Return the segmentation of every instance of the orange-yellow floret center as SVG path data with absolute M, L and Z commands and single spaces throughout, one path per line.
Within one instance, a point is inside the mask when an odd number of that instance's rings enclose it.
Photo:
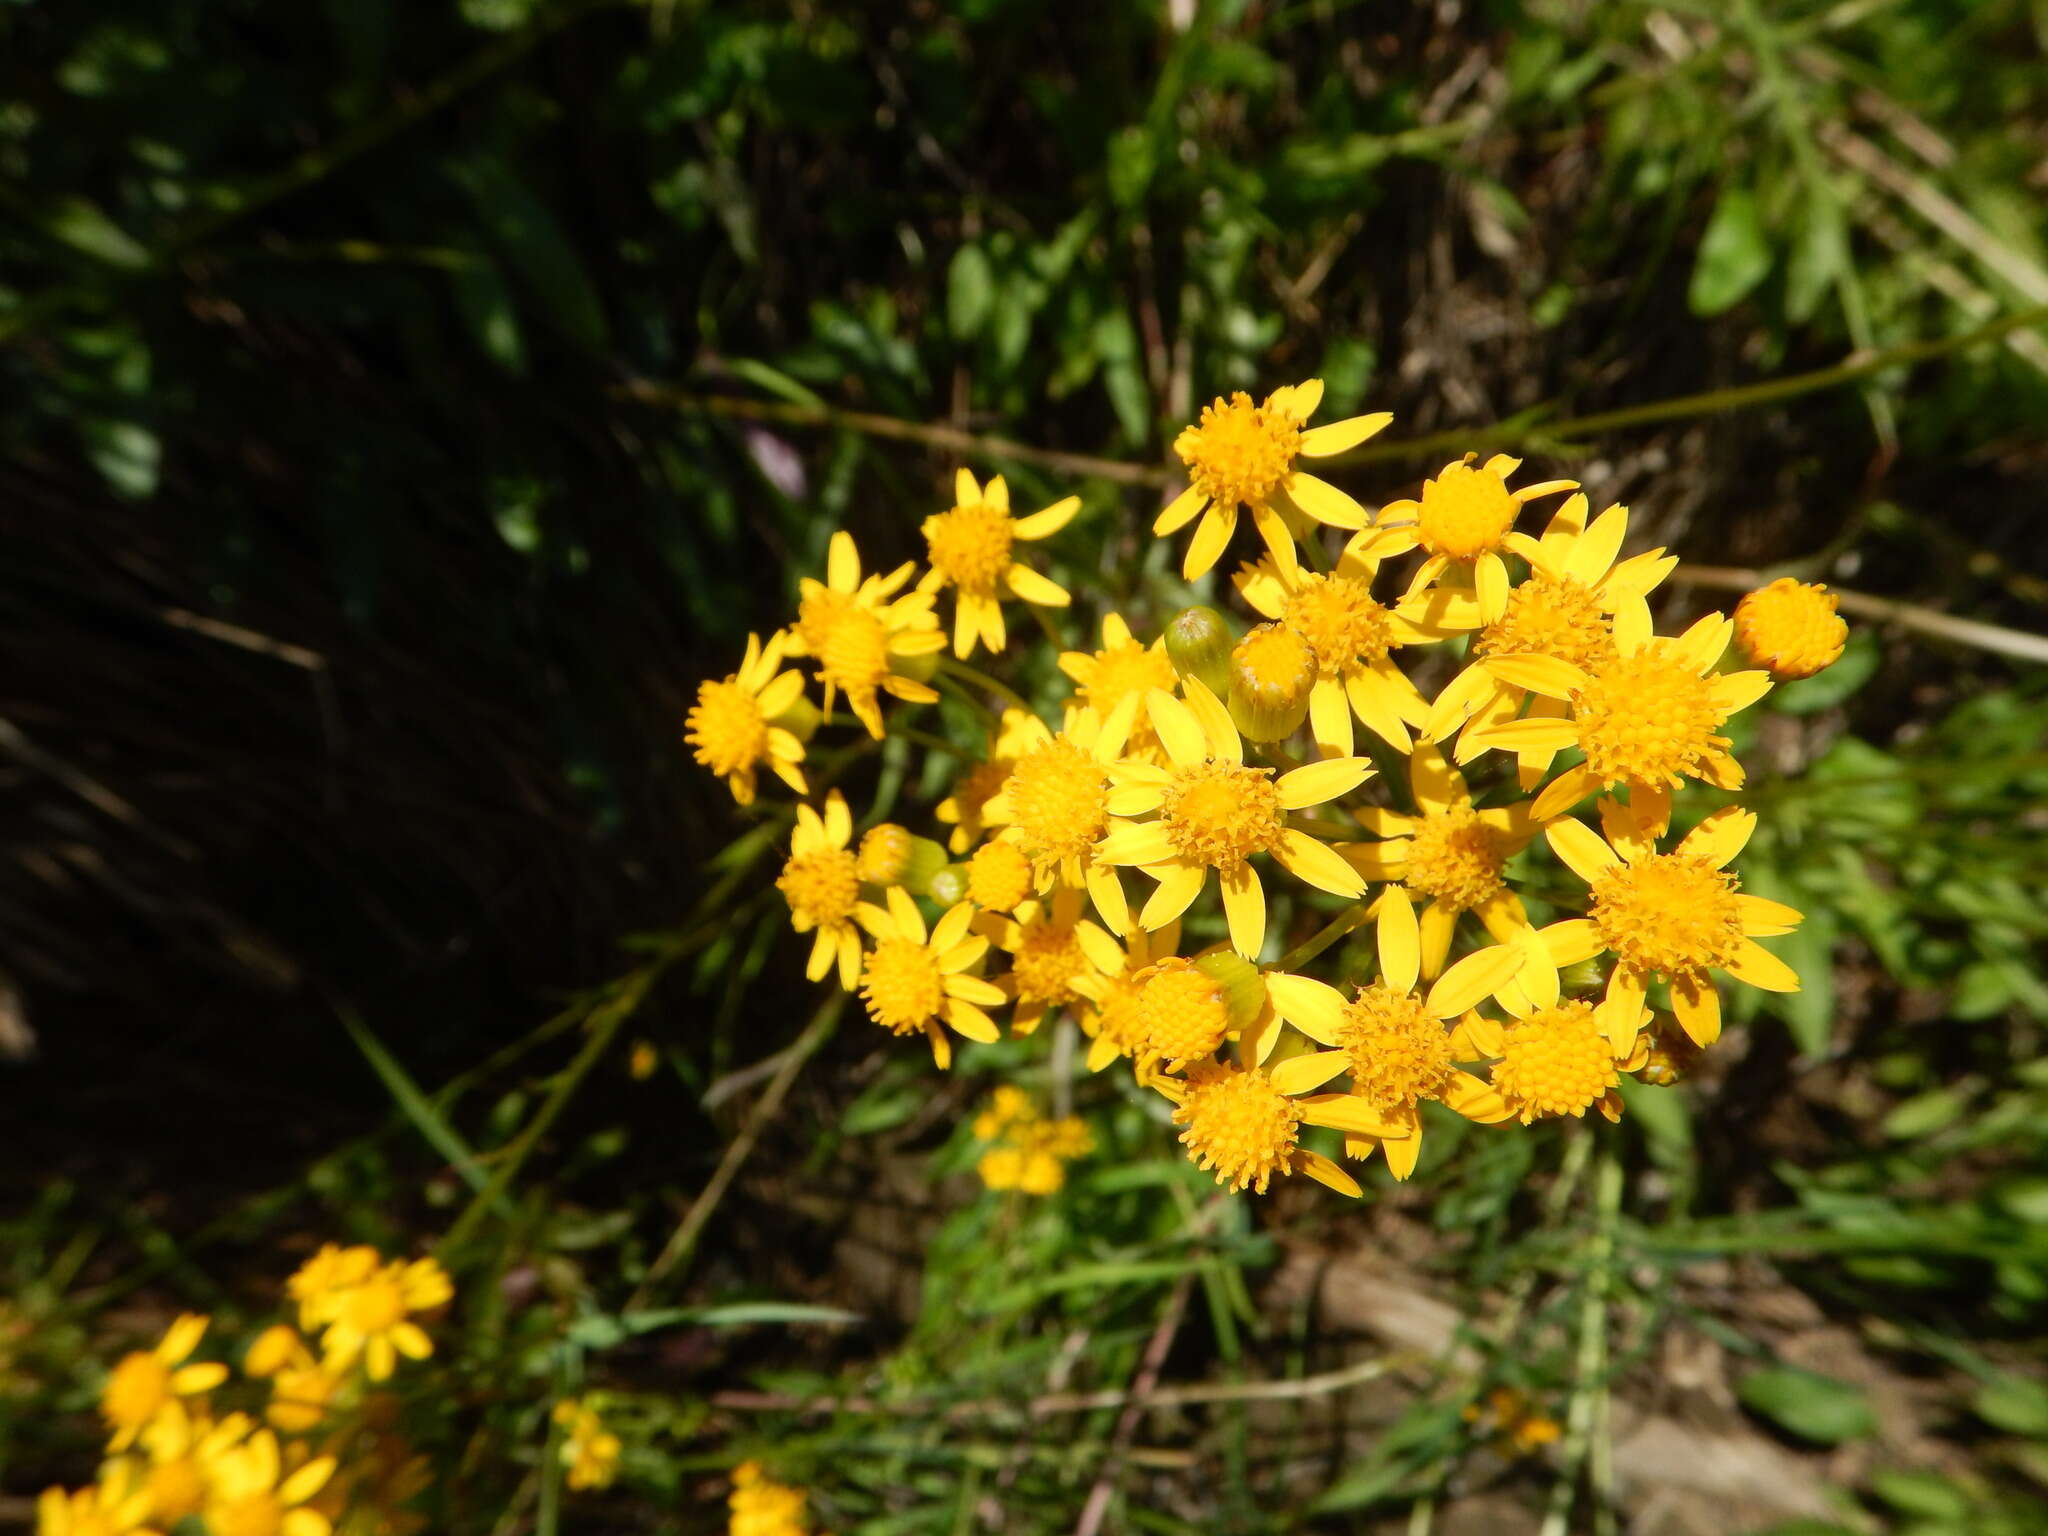
M 1014 537 L 1014 523 L 1007 512 L 977 500 L 928 517 L 924 526 L 931 566 L 964 593 L 977 596 L 996 595 L 1009 568 Z
M 944 1003 L 943 978 L 936 958 L 926 945 L 902 938 L 883 939 L 869 957 L 861 978 L 861 993 L 873 1020 L 899 1035 L 913 1032 L 938 1015 Z
M 1225 1039 L 1230 1023 L 1230 1011 L 1223 987 L 1188 960 L 1171 957 L 1141 975 L 1137 1011 L 1145 1048 L 1173 1069 L 1213 1054 Z
M 1219 397 L 1202 411 L 1199 424 L 1182 430 L 1174 449 L 1188 469 L 1193 488 L 1225 509 L 1239 504 L 1264 507 L 1289 474 L 1301 440 L 1300 424 L 1291 414 L 1267 402 L 1256 406 L 1249 395 L 1239 390 L 1227 401 Z
M 1619 1082 L 1611 1046 L 1600 1030 L 1592 1005 L 1570 998 L 1507 1026 L 1500 1059 L 1492 1066 L 1492 1081 L 1525 1124 L 1545 1115 L 1582 1115 Z
M 1233 649 L 1231 674 L 1232 689 L 1259 710 L 1286 710 L 1299 705 L 1306 697 L 1317 676 L 1317 661 L 1306 639 L 1296 632 L 1277 623 L 1257 626 Z
M 1173 666 L 1163 647 L 1147 647 L 1134 639 L 1093 653 L 1086 682 L 1078 689 L 1082 702 L 1106 718 L 1121 700 L 1134 692 L 1142 697 L 1153 688 L 1171 691 L 1177 682 Z
M 1416 822 L 1409 845 L 1404 882 L 1410 890 L 1433 899 L 1456 912 L 1479 906 L 1502 889 L 1507 849 L 1504 834 L 1487 824 L 1469 803 L 1455 802 L 1443 810 L 1427 811 Z
M 150 1498 L 152 1517 L 166 1527 L 174 1525 L 188 1516 L 199 1513 L 205 1499 L 206 1489 L 204 1476 L 199 1466 L 186 1454 L 176 1459 L 158 1463 L 151 1467 L 145 1485 Z
M 1415 537 L 1426 552 L 1456 560 L 1470 560 L 1497 547 L 1514 522 L 1519 509 L 1498 470 L 1462 463 L 1448 466 L 1435 478 L 1424 482 Z
M 1199 1062 L 1189 1070 L 1174 1122 L 1185 1127 L 1180 1138 L 1199 1168 L 1215 1171 L 1217 1181 L 1239 1192 L 1248 1187 L 1264 1194 L 1273 1176 L 1292 1169 L 1301 1115 L 1294 1102 L 1274 1086 L 1263 1071 L 1219 1062 Z
M 1696 976 L 1710 967 L 1725 967 L 1735 958 L 1744 939 L 1735 878 L 1703 858 L 1674 851 L 1611 867 L 1592 882 L 1588 913 L 1603 944 L 1627 967 L 1672 976 Z
M 977 906 L 987 911 L 1009 912 L 1025 900 L 1033 891 L 1033 872 L 1029 861 L 1016 844 L 1002 839 L 985 844 L 968 862 L 967 897 Z
M 1802 584 L 1790 578 L 1781 578 L 1744 596 L 1733 615 L 1738 646 L 1747 657 L 1780 678 L 1793 679 L 1811 676 L 1833 663 L 1842 654 L 1848 635 L 1847 625 L 1837 614 L 1838 597 L 1819 584 Z
M 871 695 L 889 673 L 888 632 L 881 616 L 849 594 L 819 586 L 800 601 L 796 630 L 805 650 L 817 660 L 822 679 L 857 696 Z
M 1569 577 L 1536 573 L 1510 591 L 1503 618 L 1483 629 L 1474 648 L 1481 656 L 1533 654 L 1555 657 L 1589 672 L 1610 664 L 1615 654 L 1610 623 L 1592 589 Z
M 1282 612 L 1282 623 L 1306 641 L 1323 675 L 1339 675 L 1361 664 L 1381 660 L 1389 654 L 1393 641 L 1390 611 L 1371 596 L 1364 583 L 1353 577 L 1303 573 L 1300 585 L 1290 594 Z
M 1101 764 L 1062 734 L 1021 757 L 1009 780 L 1008 792 L 1014 818 L 1032 858 L 1044 862 L 1078 857 L 1092 850 L 1104 832 L 1108 778 Z
M 791 908 L 799 932 L 849 921 L 859 898 L 858 860 L 852 851 L 841 848 L 821 848 L 792 856 L 776 883 Z
M 404 1296 L 399 1283 L 386 1276 L 379 1276 L 346 1293 L 339 1312 L 342 1320 L 355 1329 L 367 1335 L 380 1333 L 391 1328 L 404 1319 L 407 1310 Z
M 1280 841 L 1284 828 L 1278 793 L 1271 770 L 1211 759 L 1177 771 L 1165 789 L 1161 819 L 1169 842 L 1180 856 L 1192 862 L 1221 868 L 1237 865 L 1254 853 L 1267 851 Z
M 1572 703 L 1578 738 L 1589 770 L 1605 784 L 1677 785 L 1686 776 L 1700 776 L 1712 758 L 1723 752 L 1730 742 L 1715 732 L 1727 717 L 1710 683 L 1667 641 L 1659 641 L 1632 655 L 1620 657 L 1593 674 L 1589 684 L 1575 693 Z
M 695 749 L 695 760 L 719 775 L 735 774 L 768 756 L 768 726 L 753 692 L 734 680 L 707 680 L 700 685 L 696 704 L 686 718 L 686 738 Z
M 1455 1069 L 1449 1033 L 1411 992 L 1396 991 L 1382 982 L 1359 989 L 1356 998 L 1343 1008 L 1338 1029 L 1338 1044 L 1350 1057 L 1350 1071 L 1357 1094 L 1382 1112 L 1412 1108 L 1420 1100 L 1437 1098 Z
M 1019 944 L 1011 959 L 1019 1000 L 1058 1005 L 1069 1002 L 1077 996 L 1072 981 L 1092 969 L 1073 926 L 1044 918 L 1020 925 Z
M 1093 1010 L 1093 1035 L 1111 1042 L 1120 1056 L 1133 1057 L 1146 1048 L 1147 1034 L 1141 1007 L 1142 987 L 1133 977 L 1117 977 L 1107 984 Z

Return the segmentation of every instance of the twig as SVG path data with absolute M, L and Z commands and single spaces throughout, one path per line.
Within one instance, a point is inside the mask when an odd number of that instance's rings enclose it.
M 2048 636 L 1955 617 L 1917 604 L 1831 587 L 1842 610 L 1989 651 L 2035 662 L 2048 662 Z M 1673 575 L 1673 585 L 1691 584 L 1720 590 L 1747 591 L 1766 584 L 1771 574 L 1753 569 L 1685 564 Z
M 712 1175 L 621 1311 L 630 1312 L 642 1307 L 655 1287 L 690 1255 L 704 1227 L 746 1161 L 765 1126 L 779 1110 L 803 1065 L 834 1031 L 848 994 L 835 987 L 814 1014 L 800 1038 L 783 1054 L 785 1058 Z

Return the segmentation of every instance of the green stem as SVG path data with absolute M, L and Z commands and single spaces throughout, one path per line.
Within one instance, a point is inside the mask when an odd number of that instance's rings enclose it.
M 1276 964 L 1275 970 L 1290 971 L 1314 958 L 1339 940 L 1364 924 L 1369 914 L 1369 907 L 1362 902 L 1341 913 L 1301 944 L 1286 952 Z
M 938 661 L 939 670 L 996 696 L 1010 706 L 1028 713 L 1035 713 L 1027 701 L 1011 687 L 985 672 L 953 657 L 941 654 Z

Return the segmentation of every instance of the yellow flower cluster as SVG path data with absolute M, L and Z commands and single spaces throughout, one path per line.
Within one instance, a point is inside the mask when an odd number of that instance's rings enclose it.
M 1757 940 L 1791 931 L 1799 913 L 1743 891 L 1731 866 L 1755 827 L 1726 726 L 1782 678 L 1808 676 L 1840 655 L 1845 634 L 1826 591 L 1782 580 L 1672 635 L 1657 634 L 1648 598 L 1678 563 L 1658 548 L 1627 554 L 1628 510 L 1598 511 L 1569 479 L 1517 484 L 1518 460 L 1464 455 L 1376 513 L 1302 465 L 1350 450 L 1386 426 L 1385 413 L 1310 426 L 1324 389 L 1315 381 L 1216 401 L 1175 442 L 1189 485 L 1156 516 L 1159 537 L 1194 526 L 1181 571 L 1191 581 L 1217 567 L 1247 513 L 1263 547 L 1229 576 L 1250 627 L 1203 607 L 1183 610 L 1150 639 L 1122 613 L 1102 616 L 1099 646 L 1057 656 L 1072 693 L 1045 718 L 965 658 L 1007 648 L 1004 599 L 1064 608 L 1070 595 L 1014 556 L 1073 517 L 1076 497 L 1016 519 L 1005 483 L 958 473 L 952 506 L 924 519 L 925 562 L 866 577 L 849 535 L 833 535 L 826 583 L 806 580 L 793 626 L 749 648 L 735 676 L 704 684 L 690 723 L 698 758 L 748 801 L 760 766 L 797 786 L 801 752 L 842 694 L 871 738 L 886 734 L 881 698 L 930 703 L 943 685 L 987 717 L 987 747 L 934 810 L 945 845 L 889 823 L 861 836 L 843 790 L 803 791 L 779 884 L 798 932 L 813 935 L 808 974 L 857 991 L 876 1025 L 925 1038 L 943 1068 L 955 1035 L 983 1043 L 1069 1012 L 1088 1037 L 1091 1070 L 1121 1060 L 1165 1099 L 1190 1158 L 1236 1190 L 1299 1173 L 1355 1195 L 1353 1174 L 1302 1144 L 1304 1126 L 1336 1129 L 1351 1161 L 1379 1151 L 1397 1179 L 1417 1166 L 1429 1102 L 1483 1125 L 1620 1111 L 1623 1075 L 1669 1083 L 1722 1029 L 1716 972 L 1765 990 L 1796 991 L 1798 978 Z M 983 1176 L 993 1187 L 1055 1187 L 1061 1161 L 1018 1098 L 988 1110 Z M 1267 899 L 1277 879 L 1328 921 L 1277 961 Z M 1375 963 L 1337 983 L 1301 968 L 1348 932 L 1370 925 Z M 1698 785 L 1723 802 L 1673 836 L 1674 797 Z M 782 658 L 809 662 L 821 690 L 815 708 Z M 1566 913 L 1539 925 L 1522 898 L 1533 889 Z M 933 600 L 954 590 L 951 657 Z M 1182 943 L 1183 922 L 1227 936 L 1202 948 Z M 1554 499 L 1540 530 L 1519 527 L 1530 502 Z M 1734 643 L 1755 668 L 1723 668 Z
M 50 1488 L 37 1501 L 38 1536 L 158 1536 L 195 1518 L 214 1536 L 406 1536 L 425 1523 L 405 1507 L 428 1483 L 426 1464 L 393 1429 L 396 1401 L 378 1387 L 393 1374 L 398 1358 L 426 1359 L 433 1343 L 415 1318 L 446 1303 L 452 1294 L 447 1277 L 433 1260 L 387 1261 L 373 1248 L 326 1246 L 291 1278 L 286 1289 L 297 1307 L 299 1326 L 275 1323 L 250 1342 L 240 1363 L 247 1408 L 229 1409 L 215 1398 L 233 1375 L 226 1363 L 198 1359 L 211 1319 L 189 1313 L 176 1319 L 153 1348 L 125 1355 L 109 1374 L 98 1400 L 109 1452 L 95 1483 L 79 1490 Z
M 1043 1115 L 1025 1092 L 1006 1084 L 995 1089 L 986 1108 L 976 1118 L 972 1128 L 976 1139 L 994 1144 L 977 1162 L 977 1172 L 989 1190 L 1014 1190 L 1037 1195 L 1056 1193 L 1064 1184 L 1066 1164 L 1093 1151 L 1093 1139 L 1084 1121 L 1074 1116 L 1051 1118 Z
M 567 1485 L 574 1490 L 607 1487 L 615 1478 L 623 1446 L 618 1436 L 606 1430 L 597 1406 L 589 1397 L 559 1401 L 552 1410 L 552 1419 L 561 1431 L 560 1459 L 566 1470 Z
M 728 1499 L 730 1517 L 727 1536 L 811 1536 L 806 1512 L 807 1496 L 803 1489 L 774 1482 L 756 1462 L 746 1460 L 732 1472 L 733 1487 Z

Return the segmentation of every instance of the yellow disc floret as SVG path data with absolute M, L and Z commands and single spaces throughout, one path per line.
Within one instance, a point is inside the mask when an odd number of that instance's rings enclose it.
M 1450 1036 L 1439 1019 L 1429 1013 L 1414 993 L 1396 990 L 1381 982 L 1359 989 L 1355 999 L 1342 1009 L 1336 1042 L 1350 1056 L 1350 1071 L 1357 1094 L 1382 1112 L 1412 1108 L 1418 1101 L 1438 1097 L 1455 1069 Z
M 1185 1127 L 1180 1138 L 1199 1168 L 1215 1171 L 1217 1182 L 1240 1192 L 1248 1187 L 1264 1194 L 1273 1175 L 1292 1170 L 1301 1114 L 1294 1101 L 1274 1086 L 1262 1070 L 1219 1061 L 1197 1062 L 1188 1071 L 1180 1105 L 1173 1114 L 1174 1122 Z
M 695 760 L 720 776 L 738 774 L 769 755 L 768 724 L 762 713 L 755 692 L 734 680 L 706 680 L 699 685 L 697 701 L 686 717 L 686 742 L 693 747 Z
M 938 1016 L 944 1004 L 943 976 L 936 957 L 926 945 L 900 937 L 882 939 L 868 959 L 860 979 L 861 994 L 872 1018 L 897 1035 L 914 1033 Z
M 1390 611 L 1371 596 L 1365 584 L 1354 577 L 1303 572 L 1282 611 L 1281 622 L 1306 641 L 1322 674 L 1335 676 L 1359 664 L 1381 660 L 1389 654 L 1393 639 Z
M 871 697 L 889 673 L 888 628 L 882 616 L 851 594 L 816 585 L 801 601 L 795 628 L 807 654 L 816 659 L 823 682 L 856 697 Z
M 1083 703 L 1106 719 L 1120 701 L 1135 692 L 1141 699 L 1152 689 L 1171 691 L 1177 680 L 1172 661 L 1161 645 L 1147 646 L 1133 638 L 1118 644 L 1110 644 L 1084 658 L 1090 663 L 1076 692 Z
M 1288 475 L 1301 442 L 1300 422 L 1290 413 L 1267 402 L 1256 406 L 1248 394 L 1239 390 L 1227 401 L 1219 397 L 1202 411 L 1199 424 L 1182 430 L 1174 445 L 1196 491 L 1224 507 L 1237 505 L 1264 506 Z
M 1610 623 L 1592 589 L 1571 578 L 1537 572 L 1510 591 L 1502 619 L 1482 629 L 1474 648 L 1480 656 L 1530 654 L 1554 657 L 1590 672 L 1611 664 L 1615 654 Z
M 1012 772 L 1007 791 L 1027 853 L 1042 865 L 1058 860 L 1077 857 L 1091 851 L 1105 830 L 1108 778 L 1100 763 L 1063 734 L 1023 755 Z
M 1012 962 L 1018 1000 L 1056 1005 L 1072 1002 L 1077 994 L 1071 982 L 1091 969 L 1073 923 L 1061 923 L 1048 917 L 1021 924 Z
M 1434 899 L 1453 911 L 1464 911 L 1480 905 L 1501 890 L 1508 848 L 1505 834 L 1486 824 L 1470 804 L 1459 800 L 1440 810 L 1426 810 L 1416 821 L 1409 844 L 1404 882 L 1411 891 Z
M 1630 656 L 1619 657 L 1596 672 L 1572 700 L 1578 738 L 1589 771 L 1604 784 L 1678 785 L 1687 776 L 1697 777 L 1731 744 L 1716 732 L 1727 716 L 1710 679 L 1703 677 L 1671 640 L 1658 640 Z
M 1492 1067 L 1492 1082 L 1525 1125 L 1545 1115 L 1581 1116 L 1619 1082 L 1611 1044 L 1603 1034 L 1590 1004 L 1572 998 L 1513 1023 L 1506 1029 L 1500 1058 Z
M 1029 897 L 1033 890 L 1033 873 L 1030 862 L 1014 842 L 998 840 L 986 844 L 975 853 L 968 863 L 967 898 L 977 906 L 989 911 L 1009 912 Z
M 1467 561 L 1496 548 L 1513 525 L 1520 507 L 1498 469 L 1466 462 L 1447 466 L 1436 478 L 1424 482 L 1416 528 L 1417 542 L 1428 554 Z
M 1145 1020 L 1141 1009 L 1142 987 L 1135 977 L 1121 976 L 1108 981 L 1093 1009 L 1092 1028 L 1095 1037 L 1109 1042 L 1120 1057 L 1137 1057 L 1148 1049 Z
M 1667 976 L 1697 976 L 1710 967 L 1726 967 L 1745 943 L 1735 878 L 1703 857 L 1673 852 L 1612 866 L 1592 882 L 1588 913 L 1603 944 L 1626 966 Z
M 1172 957 L 1140 974 L 1137 1004 L 1138 1025 L 1146 1051 L 1162 1059 L 1170 1071 L 1212 1054 L 1222 1045 L 1231 1022 L 1229 1004 L 1223 986 L 1187 959 Z
M 1015 524 L 1007 511 L 983 500 L 962 504 L 927 518 L 923 526 L 931 566 L 967 595 L 994 596 L 1010 566 Z
M 898 824 L 882 823 L 868 831 L 861 840 L 857 857 L 857 870 L 861 882 L 885 886 L 900 883 L 910 868 L 913 850 L 913 837 L 908 829 Z
M 849 921 L 859 900 L 859 859 L 850 849 L 825 847 L 790 857 L 776 883 L 789 904 L 798 932 Z
M 1272 770 L 1211 759 L 1177 771 L 1165 789 L 1161 818 L 1168 839 L 1179 854 L 1192 862 L 1221 868 L 1233 866 L 1276 845 L 1285 829 Z
M 1824 669 L 1841 656 L 1848 636 L 1847 624 L 1837 615 L 1838 597 L 1820 584 L 1801 584 L 1790 578 L 1781 578 L 1744 596 L 1734 612 L 1735 635 L 1742 652 L 1754 663 L 1782 679 L 1806 678 Z

